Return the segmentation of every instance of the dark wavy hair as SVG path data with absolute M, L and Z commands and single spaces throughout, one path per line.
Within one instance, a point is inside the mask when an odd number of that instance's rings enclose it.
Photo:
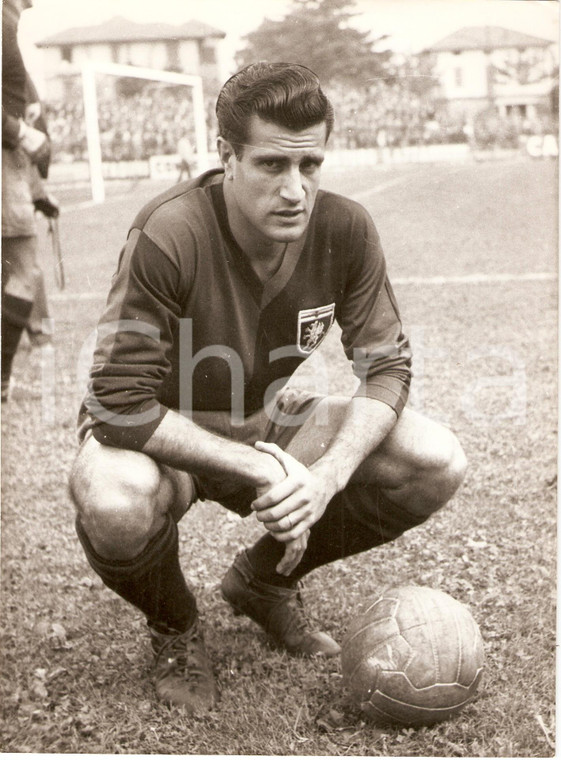
M 232 145 L 238 157 L 248 139 L 248 124 L 251 117 L 256 114 L 262 119 L 296 131 L 324 122 L 326 122 L 326 140 L 331 133 L 334 118 L 331 104 L 323 92 L 317 74 L 301 64 L 263 61 L 250 64 L 231 77 L 223 86 L 217 99 L 216 110 L 220 135 Z

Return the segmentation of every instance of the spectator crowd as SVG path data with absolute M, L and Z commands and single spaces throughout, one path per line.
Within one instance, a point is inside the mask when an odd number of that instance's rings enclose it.
M 541 119 L 523 119 L 515 112 L 501 118 L 497 112 L 483 112 L 475 122 L 475 130 L 460 117 L 452 117 L 427 93 L 419 94 L 395 81 L 378 80 L 361 90 L 335 84 L 326 88 L 337 113 L 331 144 L 335 149 L 386 148 L 465 142 L 470 142 L 476 147 L 514 147 L 521 136 L 543 132 L 544 126 Z M 152 156 L 177 154 L 179 140 L 187 136 L 194 143 L 194 116 L 192 102 L 184 87 L 166 86 L 150 83 L 139 90 L 125 95 L 108 86 L 99 88 L 98 109 L 101 148 L 103 161 L 123 161 L 146 160 Z M 83 102 L 78 94 L 64 103 L 47 105 L 47 116 L 53 147 L 53 161 L 68 161 L 87 160 L 87 144 Z M 215 150 L 216 126 L 213 108 L 214 98 L 209 98 L 206 109 L 209 150 Z
M 191 100 L 185 87 L 164 87 L 148 85 L 141 91 L 125 96 L 120 96 L 104 87 L 98 96 L 98 120 L 102 157 L 106 161 L 124 161 L 145 160 L 154 155 L 167 155 L 176 153 L 179 140 L 186 135 L 194 136 L 194 112 Z M 83 101 L 78 97 L 64 103 L 47 105 L 47 116 L 55 154 L 54 160 L 74 161 L 87 159 L 86 130 Z

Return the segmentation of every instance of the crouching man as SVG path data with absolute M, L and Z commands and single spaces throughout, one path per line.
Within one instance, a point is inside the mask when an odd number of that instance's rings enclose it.
M 155 657 L 155 684 L 158 697 L 197 715 L 213 707 L 218 696 L 194 600 L 178 562 L 178 522 L 195 500 L 213 500 L 243 516 L 254 514 L 265 528 L 260 540 L 237 556 L 221 584 L 222 595 L 236 612 L 246 614 L 264 628 L 276 645 L 295 655 L 335 656 L 341 648 L 328 634 L 308 628 L 297 587 L 300 579 L 315 568 L 388 542 L 421 523 L 450 499 L 463 479 L 466 458 L 452 432 L 406 408 L 411 359 L 375 226 L 366 210 L 354 201 L 319 189 L 321 167 L 333 120 L 332 108 L 312 71 L 297 64 L 255 63 L 228 79 L 217 100 L 219 168 L 174 187 L 143 207 L 130 229 L 100 326 L 88 393 L 80 413 L 80 448 L 69 481 L 77 509 L 77 531 L 90 564 L 108 586 L 146 615 Z M 360 382 L 353 398 L 299 392 L 285 385 L 294 371 L 317 347 L 335 320 L 341 327 L 343 348 Z

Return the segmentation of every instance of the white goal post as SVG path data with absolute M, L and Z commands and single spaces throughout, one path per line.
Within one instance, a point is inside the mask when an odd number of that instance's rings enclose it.
M 98 114 L 95 74 L 106 74 L 118 77 L 130 77 L 157 81 L 170 84 L 185 85 L 192 88 L 196 152 L 199 172 L 208 168 L 208 153 L 207 130 L 201 77 L 129 65 L 88 61 L 82 67 L 82 78 L 85 120 L 92 195 L 93 202 L 100 203 L 105 200 L 105 191 L 102 170 L 102 158 Z

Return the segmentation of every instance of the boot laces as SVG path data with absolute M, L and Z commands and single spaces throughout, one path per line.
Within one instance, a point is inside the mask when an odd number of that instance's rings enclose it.
M 309 621 L 300 591 L 299 589 L 295 589 L 293 593 L 284 601 L 285 609 L 289 610 L 292 614 L 286 615 L 287 630 L 291 629 L 296 633 L 303 634 L 308 632 L 309 625 Z
M 185 633 L 167 636 L 156 653 L 156 659 L 164 675 L 174 672 L 180 672 L 185 680 L 197 680 L 206 675 L 202 655 L 202 641 L 199 636 L 197 628 L 193 627 Z

